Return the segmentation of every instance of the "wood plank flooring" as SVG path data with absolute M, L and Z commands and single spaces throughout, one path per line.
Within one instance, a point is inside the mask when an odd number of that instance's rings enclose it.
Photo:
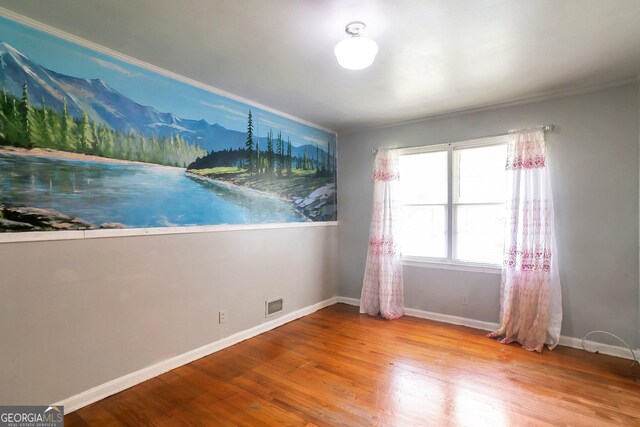
M 537 354 L 528 352 L 515 345 L 503 345 L 485 337 L 483 331 L 409 317 L 389 321 L 358 314 L 358 308 L 337 304 L 162 375 L 65 416 L 65 426 L 151 425 L 155 426 L 206 425 L 222 426 L 289 425 L 312 426 L 338 425 L 475 426 L 573 425 L 582 426 L 640 425 L 640 373 L 630 367 L 630 361 L 563 347 Z

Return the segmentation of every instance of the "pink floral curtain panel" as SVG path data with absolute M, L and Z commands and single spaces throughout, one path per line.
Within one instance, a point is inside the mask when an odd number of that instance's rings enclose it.
M 399 227 L 400 209 L 398 200 L 399 170 L 399 161 L 396 149 L 380 149 L 377 154 L 373 173 L 374 185 L 372 216 L 370 226 L 370 234 L 363 286 L 360 302 L 360 312 L 374 316 L 380 313 L 383 318 L 391 320 L 401 317 L 404 313 L 402 258 L 399 246 Z
M 519 342 L 526 350 L 541 352 L 545 343 L 551 349 L 558 344 L 562 315 L 560 285 L 557 263 L 555 239 L 553 202 L 544 135 L 543 130 L 518 132 L 511 135 L 506 163 L 507 175 L 507 209 L 504 254 L 501 288 L 501 321 L 499 329 L 488 336 L 501 338 L 502 343 Z

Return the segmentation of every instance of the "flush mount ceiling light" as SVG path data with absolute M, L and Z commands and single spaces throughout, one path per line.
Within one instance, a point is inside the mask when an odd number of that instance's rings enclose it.
M 366 68 L 372 64 L 378 51 L 378 46 L 374 41 L 360 36 L 365 31 L 366 26 L 363 22 L 355 21 L 346 25 L 345 32 L 351 37 L 339 42 L 334 49 L 334 53 L 340 65 L 345 68 L 351 70 L 358 70 Z

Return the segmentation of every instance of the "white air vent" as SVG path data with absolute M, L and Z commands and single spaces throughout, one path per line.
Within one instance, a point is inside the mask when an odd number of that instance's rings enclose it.
M 269 317 L 274 315 L 282 311 L 283 309 L 283 301 L 282 297 L 277 299 L 272 300 L 268 301 L 265 301 L 265 317 Z

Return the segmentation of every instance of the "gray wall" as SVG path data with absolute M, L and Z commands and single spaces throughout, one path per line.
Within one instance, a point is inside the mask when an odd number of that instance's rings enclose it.
M 489 110 L 473 112 L 340 135 L 339 158 L 339 296 L 359 298 L 365 262 L 372 193 L 371 173 L 373 162 L 371 147 L 396 145 L 400 147 L 444 143 L 503 133 L 509 129 L 554 123 L 557 130 L 547 136 L 555 206 L 555 213 L 563 298 L 563 336 L 581 337 L 593 329 L 604 329 L 619 335 L 637 347 L 640 343 L 639 334 L 638 234 L 639 176 L 639 91 L 637 82 L 590 93 Z M 499 275 L 405 266 L 405 294 L 408 307 L 497 323 L 499 315 Z M 463 292 L 470 296 L 469 306 L 461 305 Z
M 639 302 L 638 274 L 639 196 L 639 87 L 635 84 L 582 95 L 493 110 L 453 116 L 340 136 L 339 226 L 297 228 L 24 243 L 0 244 L 0 401 L 4 404 L 53 402 L 264 322 L 264 299 L 283 295 L 287 313 L 336 295 L 359 297 L 365 258 L 371 200 L 372 147 L 387 145 L 407 146 L 461 140 L 544 123 L 554 123 L 558 130 L 548 136 L 555 201 L 564 303 L 563 335 L 579 337 L 594 328 L 612 331 L 638 347 Z M 494 322 L 498 320 L 499 275 L 405 267 L 406 299 L 409 307 Z M 228 323 L 218 326 L 218 310 L 228 310 Z M 463 292 L 470 296 L 469 306 L 460 304 Z
M 52 403 L 129 373 L 220 339 L 264 322 L 264 300 L 274 297 L 284 297 L 285 313 L 334 297 L 337 289 L 336 266 L 337 226 L 329 226 L 78 240 L 0 244 L 0 404 L 35 404 Z M 227 309 L 228 319 L 226 324 L 218 325 L 219 309 Z

